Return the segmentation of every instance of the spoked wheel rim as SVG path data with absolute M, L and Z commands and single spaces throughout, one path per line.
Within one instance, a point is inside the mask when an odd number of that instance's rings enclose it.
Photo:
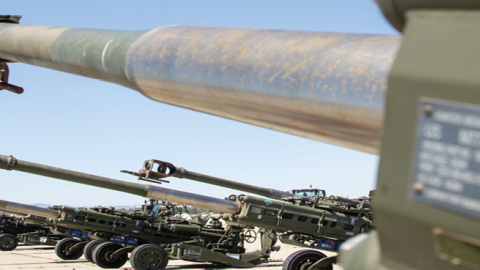
M 142 265 L 143 266 L 147 268 L 152 268 L 159 265 L 162 261 L 163 257 L 159 252 L 152 250 L 146 252 L 140 256 L 140 262 Z
M 10 237 L 2 237 L 0 240 L 0 247 L 2 247 L 4 249 L 10 249 L 14 247 L 15 243 L 14 239 L 13 239 Z

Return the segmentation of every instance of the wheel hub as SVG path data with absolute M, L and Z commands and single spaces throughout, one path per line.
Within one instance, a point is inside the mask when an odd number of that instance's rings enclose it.
M 2 247 L 7 249 L 8 248 L 12 247 L 14 242 L 14 241 L 9 238 L 5 238 L 0 240 L 0 246 L 2 246 Z
M 162 256 L 158 253 L 153 251 L 148 251 L 150 252 L 145 252 L 141 257 L 141 262 L 143 266 L 148 267 L 153 267 L 160 264 Z

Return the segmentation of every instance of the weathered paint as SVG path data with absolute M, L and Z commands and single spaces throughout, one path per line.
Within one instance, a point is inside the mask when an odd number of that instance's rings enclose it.
M 135 89 L 154 100 L 329 143 L 371 153 L 378 153 L 386 88 L 386 77 L 396 53 L 401 37 L 395 36 L 245 29 L 180 26 L 161 27 L 150 31 L 115 31 L 20 25 L 0 24 L 0 58 L 32 64 L 116 83 Z
M 264 30 L 176 26 L 155 29 L 139 38 L 128 52 L 127 72 L 130 80 L 135 82 L 141 92 L 155 100 L 248 123 L 367 152 L 374 153 L 378 151 L 386 84 L 385 78 L 395 55 L 400 38 L 395 36 Z
M 124 31 L 84 29 L 61 27 L 4 24 L 0 24 L 0 58 L 11 60 L 44 67 L 119 84 L 130 88 L 134 88 L 126 78 L 125 71 L 126 53 L 132 43 L 147 31 Z

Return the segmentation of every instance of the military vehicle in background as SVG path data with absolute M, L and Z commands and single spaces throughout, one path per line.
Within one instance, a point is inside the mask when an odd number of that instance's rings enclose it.
M 57 256 L 65 260 L 76 260 L 83 255 L 89 261 L 94 263 L 103 268 L 119 268 L 125 264 L 130 253 L 130 263 L 136 269 L 163 269 L 167 266 L 169 258 L 203 262 L 209 262 L 223 264 L 238 267 L 253 267 L 254 265 L 267 262 L 271 252 L 279 250 L 275 245 L 277 236 L 271 231 L 262 231 L 262 250 L 246 253 L 244 243 L 256 241 L 256 234 L 253 227 L 235 223 L 227 220 L 225 229 L 218 218 L 201 219 L 200 214 L 188 221 L 180 217 L 174 217 L 178 213 L 174 204 L 164 203 L 151 199 L 149 204 L 145 204 L 140 211 L 119 211 L 112 207 L 108 208 L 100 207 L 88 209 L 63 206 L 54 206 L 48 209 L 11 202 L 0 201 L 0 209 L 43 217 L 38 222 L 50 227 L 53 233 L 61 235 L 68 235 L 75 238 L 66 238 L 58 242 L 55 248 Z M 212 224 L 207 224 L 208 219 L 213 219 Z M 27 215 L 27 219 L 32 216 Z
M 283 243 L 322 250 L 337 251 L 344 241 L 358 234 L 370 231 L 374 226 L 369 200 L 359 200 L 336 197 L 334 202 L 328 202 L 322 197 L 306 198 L 278 190 L 261 188 L 187 171 L 182 168 L 178 168 L 169 163 L 161 162 L 160 168 L 168 168 L 170 174 L 166 174 L 164 170 L 153 171 L 154 166 L 149 166 L 147 170 L 141 170 L 139 175 L 150 181 L 159 181 L 161 177 L 174 176 L 179 176 L 202 179 L 219 183 L 226 183 L 230 186 L 234 185 L 240 189 L 263 195 L 267 198 L 243 195 L 232 195 L 224 200 L 201 195 L 149 185 L 137 184 L 63 169 L 20 160 L 10 156 L 0 155 L 0 169 L 16 170 L 93 186 L 105 188 L 141 196 L 155 200 L 162 200 L 184 205 L 188 205 L 223 213 L 226 220 L 247 226 L 255 226 L 280 233 L 280 239 Z M 336 261 L 336 256 L 328 257 L 319 251 L 306 250 L 294 253 L 288 257 L 285 263 L 288 269 L 309 266 L 330 269 Z M 260 258 L 274 249 L 272 241 L 264 240 L 270 245 L 264 245 L 259 254 Z M 9 210 L 11 202 L 0 201 L 0 210 Z M 195 251 L 196 256 L 203 254 Z M 151 232 L 158 232 L 154 227 Z M 131 257 L 136 258 L 134 252 Z M 137 263 L 134 258 L 133 265 Z M 170 226 L 166 226 L 167 232 Z M 174 225 L 171 230 L 175 231 Z M 242 254 L 239 259 L 244 258 Z M 283 199 L 287 201 L 278 201 Z

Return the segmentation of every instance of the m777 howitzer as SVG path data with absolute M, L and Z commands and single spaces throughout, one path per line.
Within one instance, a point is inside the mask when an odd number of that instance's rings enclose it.
M 338 250 L 341 241 L 333 245 L 324 243 L 330 241 L 329 243 L 335 242 L 330 239 L 323 242 L 315 241 L 314 233 L 310 232 L 310 236 L 287 232 L 287 229 L 277 228 L 281 224 L 288 223 L 288 219 L 294 220 L 295 226 L 311 227 L 316 230 L 318 226 L 334 228 L 338 225 L 342 227 L 337 231 L 324 230 L 323 235 L 340 240 L 346 239 L 356 234 L 361 233 L 373 227 L 372 197 L 363 197 L 356 199 L 345 198 L 340 196 L 333 196 L 326 197 L 324 192 L 316 196 L 310 196 L 306 194 L 286 192 L 274 189 L 264 188 L 207 175 L 187 170 L 164 161 L 152 160 L 145 161 L 138 173 L 124 170 L 122 172 L 137 176 L 141 180 L 159 183 L 169 182 L 163 178 L 173 177 L 183 178 L 205 183 L 252 193 L 270 198 L 289 202 L 296 206 L 301 206 L 299 212 L 306 216 L 289 214 L 288 204 L 281 204 L 280 210 L 277 202 L 266 199 L 258 204 L 258 200 L 241 199 L 250 197 L 243 195 L 238 196 L 248 207 L 254 209 L 258 212 L 257 220 L 252 221 L 249 216 L 235 215 L 230 216 L 231 219 L 242 223 L 249 223 L 253 225 L 270 228 L 276 228 L 277 232 L 282 232 L 280 239 L 283 243 L 309 247 Z M 320 209 L 343 215 L 345 218 L 334 218 L 330 222 L 326 219 L 320 220 L 311 216 L 317 214 L 308 210 Z M 275 216 L 278 220 L 276 226 L 271 224 L 267 216 Z M 233 201 L 237 199 L 236 195 L 232 195 L 227 199 Z M 372 222 L 370 223 L 361 223 L 362 219 Z M 353 226 L 359 218 L 360 220 L 357 227 Z
M 153 208 L 144 215 L 134 212 L 117 211 L 112 208 L 95 208 L 91 209 L 56 206 L 48 209 L 0 200 L 0 209 L 7 211 L 12 211 L 43 217 L 38 223 L 51 227 L 52 232 L 59 235 L 74 237 L 64 239 L 58 242 L 55 249 L 56 255 L 65 260 L 76 260 L 83 254 L 87 260 L 94 263 L 103 268 L 118 268 L 124 265 L 128 258 L 128 253 L 131 253 L 130 262 L 135 269 L 163 269 L 167 266 L 169 258 L 218 263 L 239 267 L 251 267 L 257 264 L 265 262 L 274 247 L 275 235 L 270 232 L 266 232 L 261 236 L 267 240 L 270 248 L 245 254 L 244 242 L 255 242 L 256 234 L 248 226 L 227 222 L 228 226 L 224 229 L 218 220 L 208 227 L 205 220 L 195 218 L 188 222 L 181 218 L 164 216 L 165 211 L 158 202 L 146 206 Z M 239 259 L 229 257 L 237 255 Z M 33 219 L 27 214 L 26 219 Z
M 26 220 L 25 217 L 11 214 L 0 213 L 0 251 L 10 251 L 15 249 L 20 241 L 21 242 L 27 245 L 50 245 L 55 246 L 57 240 L 62 240 L 62 236 L 53 235 L 49 228 L 37 222 L 31 222 L 30 220 Z M 45 220 L 45 218 L 35 217 L 37 219 L 41 219 Z
M 167 201 L 184 205 L 189 205 L 222 213 L 228 215 L 231 221 L 249 226 L 256 226 L 280 232 L 282 242 L 294 245 L 313 248 L 321 250 L 336 251 L 344 241 L 357 234 L 370 231 L 373 227 L 373 221 L 366 217 L 362 213 L 346 214 L 339 211 L 319 209 L 302 205 L 245 195 L 237 196 L 231 196 L 226 200 L 150 185 L 137 184 L 48 166 L 19 160 L 11 156 L 0 155 L 0 169 L 16 170 L 88 185 L 110 189 L 146 197 L 151 199 Z M 321 252 L 308 250 L 294 253 L 286 260 L 286 268 L 291 270 L 301 266 L 310 265 L 315 269 L 330 269 L 336 257 L 327 257 Z
M 342 247 L 341 264 L 346 269 L 479 269 L 480 217 L 478 147 L 480 108 L 480 88 L 478 50 L 480 46 L 480 2 L 476 0 L 375 0 L 385 17 L 404 37 L 394 36 L 178 26 L 158 28 L 147 32 L 127 32 L 50 27 L 13 25 L 15 18 L 3 17 L 0 29 L 0 58 L 59 70 L 112 82 L 132 88 L 155 100 L 357 150 L 381 155 L 375 199 L 375 231 L 359 236 Z
M 139 180 L 147 181 L 156 183 L 169 182 L 163 178 L 171 177 L 182 178 L 223 187 L 251 193 L 269 198 L 286 201 L 298 205 L 339 212 L 346 214 L 366 217 L 372 220 L 373 213 L 372 208 L 373 199 L 372 197 L 373 191 L 370 192 L 369 197 L 364 196 L 356 199 L 346 198 L 339 196 L 332 196 L 327 197 L 324 190 L 315 190 L 315 192 L 308 192 L 308 189 L 303 192 L 286 192 L 274 189 L 260 187 L 211 176 L 187 170 L 164 161 L 156 160 L 153 159 L 145 161 L 138 173 L 124 170 L 122 172 L 137 176 Z M 236 200 L 233 194 L 232 196 L 229 200 Z M 311 194 L 317 194 L 312 196 Z

